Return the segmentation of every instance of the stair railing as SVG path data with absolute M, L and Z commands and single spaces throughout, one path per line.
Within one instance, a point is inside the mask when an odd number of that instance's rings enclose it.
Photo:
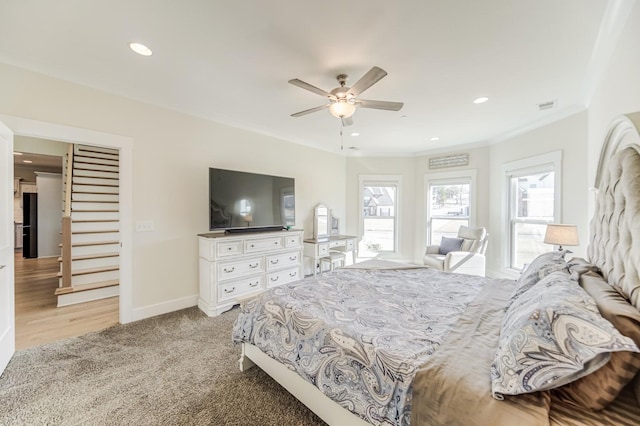
M 74 144 L 69 144 L 67 158 L 64 205 L 64 211 L 62 221 L 62 251 L 61 255 L 62 259 L 62 283 L 60 287 L 72 288 L 72 273 L 71 268 L 72 260 L 71 245 L 72 247 L 71 234 L 71 207 L 74 151 Z

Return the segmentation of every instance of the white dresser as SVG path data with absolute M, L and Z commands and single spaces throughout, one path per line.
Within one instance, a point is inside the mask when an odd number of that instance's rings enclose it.
M 228 310 L 238 303 L 238 299 L 264 290 L 270 287 L 295 281 L 303 278 L 302 268 L 303 256 L 303 230 L 291 230 L 271 232 L 256 232 L 225 235 L 221 233 L 199 234 L 199 283 L 200 287 L 198 307 L 209 316 L 216 316 Z

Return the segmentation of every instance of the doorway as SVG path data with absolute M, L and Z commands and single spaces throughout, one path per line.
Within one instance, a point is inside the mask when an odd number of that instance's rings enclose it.
M 129 137 L 40 121 L 13 116 L 0 114 L 0 122 L 10 130 L 16 136 L 27 136 L 73 143 L 77 143 L 110 148 L 118 150 L 120 161 L 120 190 L 119 194 L 120 206 L 119 210 L 120 226 L 120 285 L 119 308 L 119 322 L 125 324 L 134 320 L 134 313 L 132 305 L 132 248 L 133 232 L 132 221 L 133 187 L 132 183 L 133 169 L 133 139 Z M 8 265 L 12 267 L 7 269 L 13 270 L 13 265 Z M 12 155 L 8 152 L 7 157 Z
M 91 242 L 105 235 L 105 226 L 112 229 L 113 239 L 118 240 L 118 152 L 106 154 L 99 151 L 112 151 L 96 147 L 72 145 L 68 143 L 16 135 L 14 139 L 14 220 L 16 232 L 15 251 L 15 323 L 16 349 L 22 349 L 103 329 L 118 323 L 118 270 L 119 266 L 118 245 L 113 243 L 109 249 L 117 253 L 106 253 L 104 241 Z M 63 238 L 61 205 L 75 205 L 79 216 L 71 226 L 68 244 L 73 246 L 68 249 L 69 262 L 62 262 L 61 249 Z M 108 221 L 91 220 L 104 213 L 87 211 L 93 207 L 103 210 L 105 205 L 113 205 L 117 208 Z M 61 271 L 65 268 L 73 269 L 72 276 L 66 277 L 71 288 L 63 287 L 64 280 Z M 95 174 L 114 176 L 109 179 L 90 177 Z M 104 274 L 111 274 L 114 279 L 104 282 Z M 95 171 L 100 168 L 115 169 L 115 172 Z M 66 155 L 76 161 L 63 161 Z M 69 185 L 63 185 L 63 180 L 69 180 Z M 73 289 L 74 293 L 60 292 Z M 112 164 L 107 166 L 99 164 L 105 162 Z M 98 186 L 89 184 L 97 180 Z

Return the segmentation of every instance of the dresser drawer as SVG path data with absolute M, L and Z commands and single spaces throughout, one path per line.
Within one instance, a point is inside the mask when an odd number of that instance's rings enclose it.
M 350 240 L 346 240 L 346 251 L 353 251 L 355 247 L 355 240 L 353 239 L 348 239 Z
M 317 250 L 318 248 L 318 257 L 322 257 L 328 254 L 330 248 L 329 243 L 322 243 L 324 244 L 319 244 Z
M 257 276 L 255 277 L 242 279 L 222 284 L 218 286 L 218 301 L 222 301 L 239 297 L 239 296 L 261 290 L 263 287 L 263 276 Z
M 288 283 L 302 279 L 301 269 L 300 267 L 296 267 L 285 270 L 276 272 L 268 273 L 267 276 L 267 280 L 266 284 L 267 288 Z
M 277 250 L 283 248 L 283 237 L 277 237 L 257 239 L 249 239 L 245 241 L 245 253 L 249 253 L 260 252 L 264 251 Z
M 285 247 L 290 248 L 296 248 L 301 246 L 302 242 L 302 240 L 301 235 L 297 234 L 299 235 L 287 235 L 285 238 Z
M 233 240 L 231 241 L 222 241 L 217 244 L 216 252 L 218 257 L 223 257 L 237 255 L 242 253 L 242 240 Z
M 329 243 L 329 247 L 332 248 L 340 247 L 344 247 L 345 245 L 344 241 L 338 240 L 334 241 L 330 241 Z
M 283 253 L 279 254 L 271 255 L 266 256 L 266 269 L 267 271 L 289 267 L 293 266 L 297 266 L 301 261 L 301 256 L 299 251 L 295 251 L 293 252 Z
M 221 281 L 258 273 L 263 272 L 264 270 L 263 257 L 257 257 L 238 261 L 221 262 L 217 264 L 217 279 Z

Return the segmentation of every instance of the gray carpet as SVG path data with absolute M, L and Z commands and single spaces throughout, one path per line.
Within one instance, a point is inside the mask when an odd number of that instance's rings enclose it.
M 243 374 L 238 370 L 239 346 L 231 344 L 231 329 L 238 312 L 237 308 L 215 318 L 208 318 L 195 307 L 126 325 L 120 325 L 98 332 L 17 352 L 0 379 L 0 425 L 324 425 L 322 421 L 256 366 Z

